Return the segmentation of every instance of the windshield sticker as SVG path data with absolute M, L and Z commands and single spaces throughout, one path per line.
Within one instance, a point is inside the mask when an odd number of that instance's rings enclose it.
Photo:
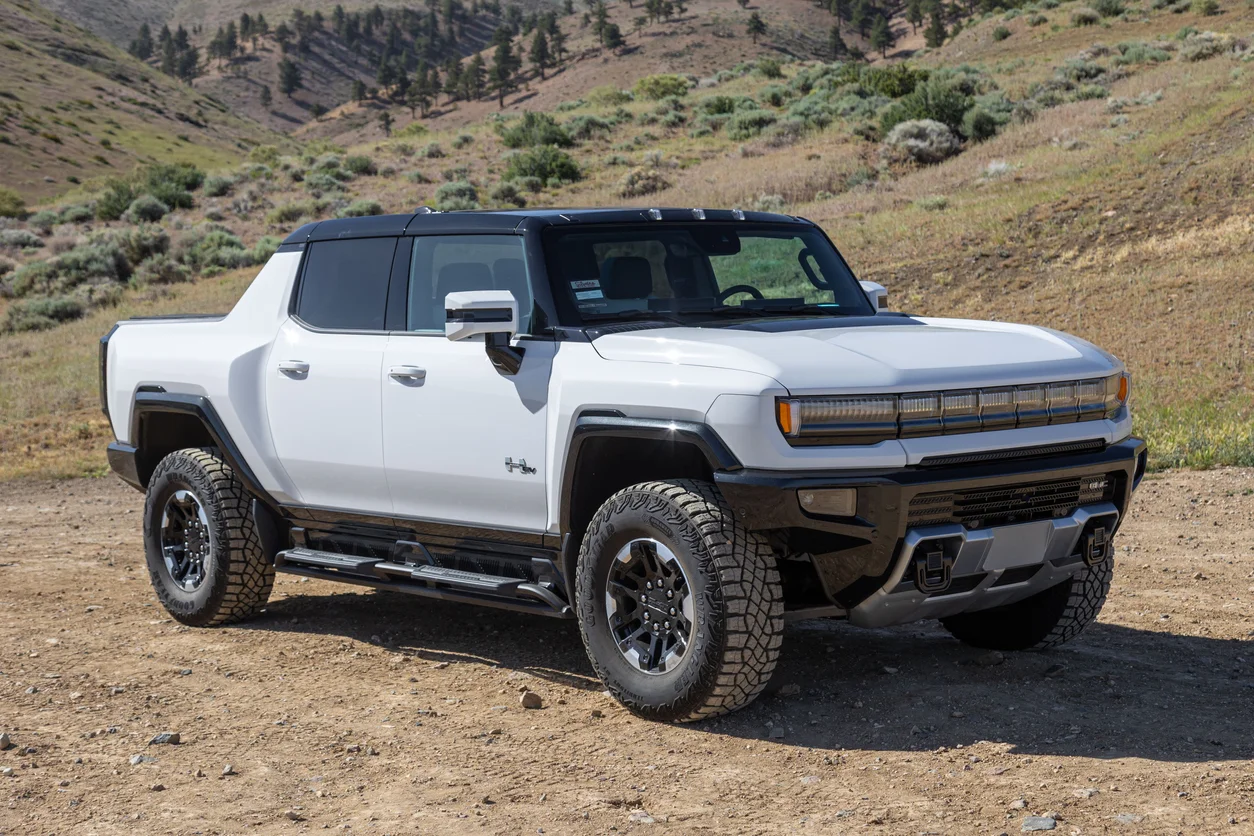
M 603 296 L 602 290 L 596 290 L 577 291 L 575 294 L 577 300 L 601 299 Z
M 600 283 L 598 279 L 592 279 L 590 280 L 580 280 L 572 281 L 571 284 L 572 289 L 577 291 L 580 290 L 596 289 L 600 287 Z

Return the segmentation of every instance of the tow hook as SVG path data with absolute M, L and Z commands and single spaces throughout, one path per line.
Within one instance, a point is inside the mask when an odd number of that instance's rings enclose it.
M 924 553 L 916 557 L 914 562 L 915 582 L 918 589 L 922 592 L 930 594 L 941 592 L 947 589 L 950 585 L 952 578 L 953 557 L 946 554 L 944 549 L 939 544 Z
M 1109 530 L 1100 526 L 1092 529 L 1085 534 L 1082 540 L 1082 550 L 1081 555 L 1085 564 L 1090 567 L 1095 566 L 1110 558 L 1113 553 L 1113 542 Z

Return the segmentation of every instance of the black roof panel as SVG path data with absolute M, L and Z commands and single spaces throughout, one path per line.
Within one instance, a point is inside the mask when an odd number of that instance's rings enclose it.
M 813 225 L 810 221 L 786 215 L 765 212 L 710 209 L 659 208 L 655 210 L 646 208 L 555 209 L 482 210 L 447 212 L 421 211 L 417 213 L 331 219 L 303 225 L 285 239 L 284 244 L 333 239 L 432 233 L 513 233 L 526 221 L 534 219 L 545 225 L 560 225 L 586 223 L 698 222 L 698 212 L 703 213 L 703 220 L 713 222 L 745 222 Z

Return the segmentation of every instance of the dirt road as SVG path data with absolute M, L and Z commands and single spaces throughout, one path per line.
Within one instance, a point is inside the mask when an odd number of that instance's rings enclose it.
M 331 829 L 360 833 L 1018 833 L 1030 816 L 1049 816 L 1060 833 L 1254 833 L 1254 471 L 1165 474 L 1147 481 L 1119 538 L 1115 586 L 1099 623 L 1061 651 L 994 658 L 956 643 L 933 623 L 865 633 L 831 621 L 793 625 L 771 691 L 743 713 L 696 727 L 641 722 L 616 706 L 593 679 L 574 624 L 279 576 L 268 611 L 248 625 L 218 630 L 187 629 L 170 620 L 151 595 L 139 537 L 140 496 L 113 479 L 0 484 L 0 727 L 14 744 L 1 755 L 0 833 L 270 833 Z M 520 707 L 524 686 L 544 698 L 539 711 Z M 148 745 L 154 734 L 177 731 L 179 745 Z

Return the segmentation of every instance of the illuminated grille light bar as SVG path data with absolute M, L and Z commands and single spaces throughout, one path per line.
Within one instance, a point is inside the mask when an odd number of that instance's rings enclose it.
M 913 393 L 898 395 L 839 396 L 785 399 L 778 401 L 779 426 L 793 444 L 871 444 L 890 439 L 944 435 L 1069 423 L 1114 417 L 1127 401 L 1130 389 L 1126 373 L 1108 378 L 972 390 Z

